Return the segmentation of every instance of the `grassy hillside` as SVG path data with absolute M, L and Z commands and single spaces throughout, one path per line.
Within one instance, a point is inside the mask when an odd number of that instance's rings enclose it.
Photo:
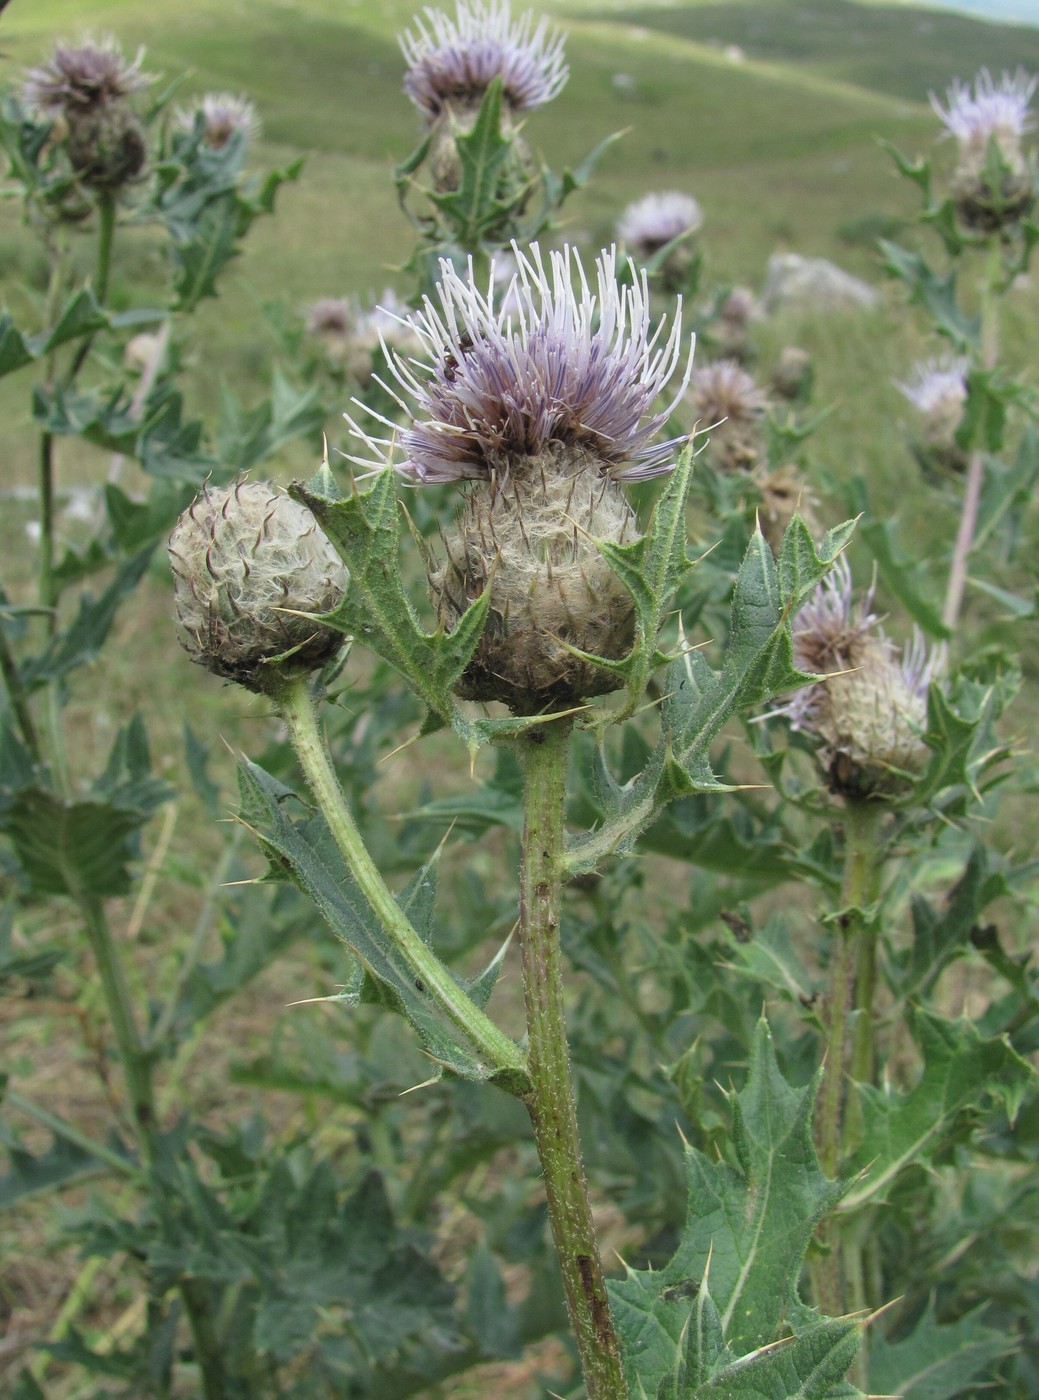
M 917 101 L 929 90 L 943 91 L 954 76 L 970 76 L 982 63 L 993 69 L 1039 68 L 1039 29 L 1024 26 L 983 24 L 965 16 L 927 9 L 858 3 L 853 0 L 773 0 L 770 4 L 744 3 L 711 3 L 666 7 L 632 7 L 613 18 L 713 46 L 740 45 L 748 58 L 793 66 L 802 74 L 822 74 L 878 92 Z
M 529 119 L 528 136 L 559 166 L 577 160 L 607 132 L 625 129 L 589 190 L 568 205 L 569 236 L 596 246 L 609 239 L 620 207 L 642 191 L 676 186 L 694 192 L 707 213 L 703 241 L 709 278 L 760 284 L 768 256 L 778 248 L 828 256 L 857 273 L 880 281 L 870 234 L 883 221 L 914 216 L 914 200 L 874 138 L 886 137 L 912 153 L 936 149 L 937 126 L 926 91 L 978 66 L 1039 62 L 1039 31 L 985 24 L 928 10 L 848 4 L 841 0 L 634 7 L 603 0 L 557 0 L 537 7 L 555 15 L 569 30 L 570 81 L 558 101 Z M 90 9 L 91 26 L 114 31 L 129 50 L 146 44 L 148 69 L 168 76 L 189 70 L 188 91 L 230 88 L 253 97 L 265 124 L 256 159 L 265 164 L 308 155 L 302 180 L 281 192 L 278 217 L 258 224 L 219 301 L 204 308 L 196 351 L 198 403 L 205 409 L 222 374 L 245 384 L 263 381 L 279 351 L 258 304 L 276 298 L 293 314 L 316 296 L 376 291 L 389 281 L 410 290 L 396 269 L 407 256 L 412 236 L 396 205 L 389 168 L 410 151 L 418 133 L 415 115 L 399 88 L 404 65 L 394 37 L 421 7 L 377 0 L 179 0 L 159 6 L 140 0 L 109 0 Z M 792 334 L 820 351 L 820 398 L 840 405 L 818 440 L 837 471 L 845 471 L 849 421 L 862 419 L 858 467 L 895 486 L 905 458 L 889 376 L 904 371 L 918 346 L 885 311 L 874 326 L 861 318 L 769 328 L 762 333 L 764 351 Z M 38 0 L 6 9 L 0 24 L 7 74 L 45 55 L 55 37 L 80 33 L 84 8 L 75 0 Z M 0 295 L 24 305 L 23 284 L 41 276 L 13 205 L 0 205 Z M 153 273 L 147 235 L 129 231 L 120 235 L 142 286 Z M 32 473 L 31 458 L 15 445 L 8 470 Z M 24 408 L 5 385 L 0 407 L 18 417 Z M 721 45 L 740 43 L 747 61 L 732 62 Z M 1018 318 L 1025 335 L 1032 315 L 1030 299 Z M 122 296 L 146 295 L 130 276 Z

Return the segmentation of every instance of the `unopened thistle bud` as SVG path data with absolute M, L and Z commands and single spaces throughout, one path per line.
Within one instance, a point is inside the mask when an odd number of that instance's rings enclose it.
M 518 713 L 532 713 L 610 691 L 619 684 L 611 672 L 574 654 L 575 650 L 614 660 L 628 653 L 635 633 L 633 599 L 602 556 L 596 541 L 630 542 L 637 538 L 636 522 L 621 484 L 671 470 L 676 441 L 650 445 L 674 405 L 652 410 L 683 356 L 678 319 L 667 334 L 650 326 L 646 280 L 631 268 L 632 285 L 618 287 L 614 251 L 599 255 L 594 292 L 573 249 L 551 253 L 547 266 L 536 244 L 525 253 L 514 247 L 518 270 L 509 287 L 496 292 L 493 272 L 486 293 L 444 261 L 437 308 L 429 299 L 409 320 L 431 363 L 425 365 L 388 349 L 388 360 L 413 420 L 394 440 L 376 440 L 351 423 L 373 454 L 362 465 L 380 465 L 394 445 L 404 454 L 396 469 L 412 483 L 472 482 L 456 532 L 445 540 L 446 560 L 430 569 L 430 588 L 443 625 L 451 631 L 465 607 L 490 588 L 490 615 L 476 653 L 458 688 L 463 698 L 503 701 Z
M 751 375 L 734 360 L 721 360 L 693 372 L 688 402 L 697 422 L 710 431 L 707 449 L 708 458 L 717 467 L 726 472 L 750 471 L 762 462 L 765 454 L 764 423 L 768 408 L 768 400 Z
M 811 397 L 814 379 L 814 367 L 810 353 L 801 347 L 790 345 L 783 348 L 771 376 L 771 389 L 776 396 L 794 404 L 805 404 Z
M 217 675 L 229 678 L 256 692 L 269 693 L 281 677 L 313 671 L 324 665 L 344 643 L 342 634 L 307 615 L 331 612 L 342 600 L 349 578 L 347 569 L 309 510 L 268 485 L 240 480 L 227 489 L 206 489 L 180 518 L 168 540 L 181 642 L 195 661 Z
M 116 192 L 141 172 L 148 151 L 144 128 L 129 99 L 153 80 L 141 71 L 142 51 L 128 64 L 114 39 L 108 38 L 99 41 L 85 40 L 75 47 L 58 43 L 49 62 L 27 72 L 22 92 L 28 108 L 39 118 L 53 122 L 55 135 L 64 141 L 71 166 L 86 186 L 102 192 Z
M 618 220 L 617 235 L 626 251 L 637 264 L 644 265 L 676 239 L 683 239 L 670 250 L 659 270 L 668 290 L 677 291 L 683 284 L 692 259 L 689 237 L 699 230 L 703 222 L 703 212 L 695 198 L 678 190 L 649 194 L 627 206 Z
M 854 607 L 850 569 L 840 559 L 798 616 L 793 626 L 794 662 L 801 669 L 824 678 L 800 691 L 778 713 L 786 714 L 794 728 L 813 736 L 818 745 L 818 757 L 831 791 L 853 802 L 906 793 L 926 766 L 931 754 L 922 737 L 927 725 L 927 689 L 940 663 L 938 658 L 928 653 L 918 633 L 900 654 L 881 630 L 872 609 L 872 590 Z
M 743 363 L 748 361 L 754 356 L 750 338 L 752 323 L 761 316 L 761 308 L 753 294 L 747 287 L 735 286 L 726 294 L 717 307 L 717 318 L 711 326 L 710 334 L 720 356 Z
M 404 81 L 404 91 L 422 115 L 430 133 L 429 167 L 435 188 L 442 192 L 458 188 L 460 164 L 455 143 L 457 136 L 471 131 L 491 81 L 500 77 L 503 90 L 503 129 L 514 132 L 517 117 L 554 99 L 565 85 L 569 70 L 563 59 L 563 34 L 529 12 L 513 23 L 509 0 L 458 0 L 454 19 L 437 9 L 425 8 L 425 20 L 418 18 L 413 28 L 398 37 L 408 68 Z M 522 166 L 530 158 L 517 135 L 516 156 Z
M 894 381 L 895 386 L 920 413 L 920 429 L 916 454 L 925 470 L 934 467 L 946 470 L 963 471 L 966 465 L 966 454 L 956 441 L 956 432 L 960 425 L 968 394 L 967 379 L 970 363 L 967 358 L 945 355 L 917 364 L 912 378 L 908 382 Z
M 1022 138 L 1035 124 L 1028 107 L 1039 80 L 1019 68 L 1014 75 L 1004 72 L 998 85 L 986 68 L 975 77 L 973 88 L 957 79 L 947 91 L 945 108 L 931 93 L 931 105 L 947 129 L 957 140 L 958 156 L 952 188 L 957 212 L 965 227 L 980 233 L 991 233 L 1026 217 L 1034 201 L 1036 177 L 1035 165 L 1026 159 L 1022 149 Z

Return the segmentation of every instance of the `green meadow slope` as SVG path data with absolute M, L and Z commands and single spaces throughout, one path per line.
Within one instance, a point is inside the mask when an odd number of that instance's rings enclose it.
M 926 148 L 936 134 L 926 92 L 982 65 L 1039 64 L 1039 31 L 989 25 L 931 11 L 849 4 L 839 0 L 637 7 L 565 1 L 544 8 L 570 28 L 571 80 L 559 101 L 530 121 L 530 134 L 558 164 L 575 161 L 606 132 L 626 127 L 591 191 L 572 206 L 581 234 L 605 238 L 620 204 L 641 190 L 676 185 L 693 190 L 707 208 L 718 275 L 753 278 L 775 245 L 833 254 L 843 226 L 869 212 L 905 212 L 905 194 L 873 139 L 878 134 L 914 150 Z M 407 153 L 415 139 L 415 117 L 400 91 L 402 62 L 394 36 L 421 7 L 368 0 L 171 0 L 159 6 L 140 0 L 112 0 L 89 8 L 92 28 L 114 31 L 128 48 L 146 44 L 150 68 L 169 74 L 190 69 L 190 89 L 232 88 L 252 95 L 264 118 L 266 156 L 312 155 L 303 183 L 284 198 L 287 217 L 258 235 L 249 275 L 272 275 L 285 295 L 301 296 L 371 287 L 408 251 L 409 233 L 396 208 L 387 167 Z M 12 76 L 45 51 L 54 37 L 80 32 L 84 7 L 75 0 L 36 0 L 10 6 L 0 22 L 5 68 Z M 723 50 L 729 43 L 741 46 L 747 61 L 734 63 Z
M 705 208 L 704 250 L 710 279 L 760 284 L 769 254 L 780 248 L 833 257 L 853 272 L 880 281 L 873 236 L 917 213 L 914 197 L 875 138 L 948 161 L 926 93 L 980 67 L 1023 63 L 1039 69 L 1039 31 L 987 24 L 929 10 L 814 0 L 761 0 L 757 3 L 636 6 L 603 0 L 556 0 L 537 7 L 567 26 L 571 78 L 560 98 L 529 120 L 528 135 L 556 167 L 577 161 L 607 133 L 623 130 L 590 187 L 567 206 L 569 235 L 587 246 L 609 241 L 618 211 L 639 192 L 676 186 L 693 192 Z M 397 207 L 390 171 L 417 140 L 416 117 L 400 90 L 403 63 L 395 38 L 422 7 L 391 0 L 111 0 L 89 7 L 92 29 L 114 32 L 129 50 L 146 45 L 148 69 L 168 76 L 189 71 L 185 93 L 227 88 L 253 97 L 265 125 L 256 160 L 267 165 L 307 154 L 303 178 L 280 193 L 278 217 L 258 223 L 219 300 L 199 317 L 196 402 L 210 408 L 221 374 L 247 389 L 264 383 L 280 351 L 257 306 L 279 299 L 291 315 L 316 296 L 376 292 L 389 281 L 411 290 L 396 270 L 408 255 L 412 232 Z M 818 353 L 820 399 L 840 406 L 816 441 L 839 474 L 850 433 L 880 490 L 901 491 L 905 457 L 890 380 L 926 345 L 887 310 L 879 317 L 763 329 L 763 352 L 792 334 Z M 0 19 L 3 70 L 12 77 L 46 53 L 55 38 L 82 32 L 82 0 L 14 0 Z M 18 309 L 44 273 L 13 204 L 0 205 L 0 296 Z M 120 234 L 125 265 L 122 296 L 141 299 L 156 272 L 146 231 Z M 1010 341 L 1032 335 L 1035 297 L 1025 297 L 1006 319 Z M 24 411 L 13 386 L 2 385 L 0 410 Z M 16 448 L 11 469 L 21 473 L 23 451 Z M 725 52 L 730 43 L 742 47 L 740 62 Z

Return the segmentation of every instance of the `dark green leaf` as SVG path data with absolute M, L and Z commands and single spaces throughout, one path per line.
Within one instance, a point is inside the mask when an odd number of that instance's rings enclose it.
M 959 351 L 969 351 L 978 348 L 980 333 L 980 317 L 967 315 L 958 304 L 956 293 L 956 272 L 951 272 L 943 277 L 936 275 L 922 257 L 886 240 L 881 240 L 880 246 L 885 258 L 885 268 L 889 274 L 902 280 L 909 290 L 912 300 L 924 306 L 933 317 L 939 332 L 947 337 Z
M 32 339 L 30 343 L 35 357 L 43 356 L 71 341 L 95 334 L 109 322 L 106 313 L 98 302 L 92 290 L 84 288 L 73 294 L 62 310 L 56 323 L 50 330 Z
M 811 1118 L 816 1086 L 794 1090 L 779 1073 L 768 1028 L 761 1022 L 755 1039 L 747 1087 L 732 1099 L 737 1167 L 710 1161 L 693 1147 L 687 1147 L 689 1215 L 677 1252 L 661 1271 L 631 1271 L 610 1289 L 630 1383 L 652 1397 L 664 1376 L 673 1369 L 692 1310 L 689 1303 L 707 1277 L 725 1343 L 735 1357 L 775 1340 L 789 1315 L 798 1309 L 796 1287 L 808 1242 L 822 1214 L 840 1198 L 841 1188 L 820 1172 L 812 1140 Z
M 493 1075 L 493 1067 L 487 1065 L 426 993 L 421 978 L 384 931 L 366 903 L 336 849 L 321 817 L 295 826 L 286 815 L 286 790 L 258 766 L 243 760 L 239 773 L 243 813 L 274 869 L 291 878 L 311 897 L 333 932 L 353 950 L 369 976 L 381 988 L 380 999 L 408 1018 L 434 1062 L 465 1078 L 484 1080 Z M 422 915 L 432 877 L 428 868 L 402 898 Z M 347 994 L 346 1001 L 358 999 L 356 990 Z
M 980 1308 L 951 1324 L 938 1324 L 932 1300 L 908 1336 L 891 1343 L 881 1336 L 874 1338 L 870 1353 L 870 1388 L 882 1394 L 898 1395 L 903 1400 L 950 1400 L 964 1391 L 994 1361 L 1006 1355 L 1014 1344 L 1009 1336 L 984 1324 Z
M 911 1014 L 910 1024 L 924 1058 L 924 1067 L 917 1083 L 908 1093 L 858 1085 L 864 1121 L 863 1144 L 853 1163 L 862 1174 L 848 1190 L 843 1207 L 848 1210 L 869 1201 L 884 1200 L 898 1175 L 909 1165 L 926 1163 L 955 1136 L 969 1131 L 973 1110 L 999 1100 L 1012 1120 L 1023 1093 L 1035 1084 L 1036 1073 L 1014 1050 L 1005 1036 L 984 1040 L 970 1020 L 949 1021 L 919 1009 Z
M 483 629 L 490 593 L 486 593 L 471 604 L 449 635 L 439 629 L 430 635 L 423 631 L 403 585 L 399 546 L 399 525 L 395 473 L 389 468 L 376 474 L 370 487 L 338 502 L 314 493 L 297 482 L 290 493 L 310 508 L 350 569 L 350 584 L 340 608 L 327 619 L 334 627 L 351 634 L 399 670 L 436 716 L 454 717 L 456 713 L 451 691 L 473 655 Z

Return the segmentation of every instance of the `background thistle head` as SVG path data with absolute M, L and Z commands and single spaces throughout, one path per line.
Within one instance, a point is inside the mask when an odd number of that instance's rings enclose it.
M 563 57 L 564 34 L 529 11 L 513 21 L 509 0 L 458 0 L 454 16 L 430 7 L 398 39 L 408 66 L 403 85 L 406 94 L 421 114 L 430 134 L 426 162 L 435 190 L 444 194 L 459 188 L 462 167 L 456 141 L 472 130 L 492 82 L 501 83 L 501 132 L 510 140 L 511 158 L 506 168 L 516 199 L 533 173 L 534 163 L 517 127 L 518 118 L 552 100 L 564 87 L 569 71 Z
M 48 61 L 27 71 L 23 83 L 23 98 L 28 109 L 37 119 L 53 123 L 53 137 L 63 142 L 71 165 L 85 185 L 100 191 L 116 191 L 140 173 L 146 157 L 147 143 L 143 125 L 130 100 L 154 80 L 142 71 L 143 49 L 129 62 L 114 38 L 85 38 L 77 44 L 57 43 Z
M 1039 79 L 1020 68 L 1013 74 L 1004 71 L 998 83 L 984 67 L 970 85 L 957 78 L 947 91 L 945 106 L 931 93 L 931 105 L 957 144 L 957 161 L 952 188 L 957 213 L 967 228 L 986 234 L 1014 223 L 1027 215 L 1034 201 L 1036 178 L 1035 163 L 1025 157 L 1022 138 L 1036 126 L 1029 107 Z

